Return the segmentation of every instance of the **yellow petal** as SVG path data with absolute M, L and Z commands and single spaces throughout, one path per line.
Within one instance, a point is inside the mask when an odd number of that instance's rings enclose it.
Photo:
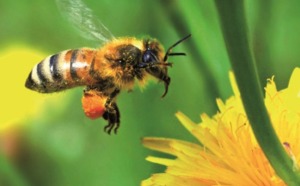
M 230 78 L 233 90 L 235 95 L 224 101 L 217 99 L 217 103 L 219 110 L 214 116 L 210 117 L 206 114 L 201 114 L 201 123 L 197 124 L 192 121 L 180 111 L 176 115 L 184 127 L 194 136 L 198 139 L 201 145 L 194 144 L 178 140 L 161 138 L 148 138 L 144 143 L 148 147 L 152 149 L 174 155 L 176 159 L 149 157 L 146 160 L 167 166 L 165 173 L 161 174 L 156 174 L 143 182 L 143 185 L 175 185 L 177 184 L 216 185 L 285 185 L 285 183 L 278 177 L 269 163 L 262 150 L 257 143 L 245 113 L 238 89 L 235 82 L 234 76 L 230 72 Z M 273 77 L 269 79 L 265 91 L 265 103 L 274 128 L 283 144 L 289 144 L 287 151 L 293 161 L 296 170 L 300 161 L 300 147 L 299 143 L 300 123 L 300 69 L 297 68 L 292 74 L 288 88 L 278 91 Z

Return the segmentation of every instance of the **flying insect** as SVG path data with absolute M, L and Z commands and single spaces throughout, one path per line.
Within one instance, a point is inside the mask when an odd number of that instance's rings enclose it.
M 163 47 L 158 40 L 150 38 L 142 39 L 138 39 L 134 37 L 115 38 L 105 26 L 100 21 L 95 19 L 90 9 L 79 0 L 58 0 L 58 4 L 63 12 L 77 28 L 89 38 L 93 37 L 104 44 L 98 48 L 83 48 L 66 50 L 47 57 L 34 66 L 27 79 L 25 85 L 29 89 L 42 93 L 53 93 L 80 86 L 85 86 L 83 101 L 84 109 L 87 116 L 96 117 L 102 117 L 109 122 L 103 129 L 110 134 L 113 129 L 116 134 L 120 124 L 120 112 L 116 102 L 117 95 L 123 90 L 132 90 L 136 80 L 141 84 L 144 84 L 151 76 L 164 83 L 165 90 L 162 96 L 163 98 L 167 93 L 171 79 L 168 74 L 168 67 L 172 66 L 172 63 L 167 61 L 169 56 L 179 56 L 186 54 L 182 53 L 171 52 L 174 47 L 191 36 L 190 34 L 181 39 L 164 51 Z M 95 106 L 100 111 L 96 111 L 92 105 L 92 109 L 88 109 L 90 101 L 93 98 L 100 103 Z

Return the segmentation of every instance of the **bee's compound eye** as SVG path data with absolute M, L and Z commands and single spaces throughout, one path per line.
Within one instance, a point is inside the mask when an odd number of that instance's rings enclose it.
M 157 61 L 155 56 L 151 50 L 146 50 L 143 56 L 143 62 L 146 63 L 153 62 Z

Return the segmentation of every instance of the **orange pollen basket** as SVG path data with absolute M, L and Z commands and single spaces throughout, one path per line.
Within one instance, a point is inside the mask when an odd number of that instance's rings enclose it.
M 85 92 L 82 98 L 82 106 L 85 114 L 88 118 L 92 119 L 96 119 L 100 117 L 104 114 L 105 110 L 105 99 L 97 94 L 97 93 L 93 91 Z

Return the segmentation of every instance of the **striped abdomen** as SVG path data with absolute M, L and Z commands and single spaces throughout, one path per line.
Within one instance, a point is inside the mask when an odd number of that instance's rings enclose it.
M 95 80 L 92 73 L 90 73 L 92 64 L 95 59 L 95 56 L 97 52 L 96 50 L 88 49 L 79 49 L 77 50 L 68 50 L 48 57 L 36 65 L 35 66 L 30 73 L 27 79 L 25 86 L 30 89 L 43 93 L 49 93 L 59 91 L 77 86 L 93 84 Z

